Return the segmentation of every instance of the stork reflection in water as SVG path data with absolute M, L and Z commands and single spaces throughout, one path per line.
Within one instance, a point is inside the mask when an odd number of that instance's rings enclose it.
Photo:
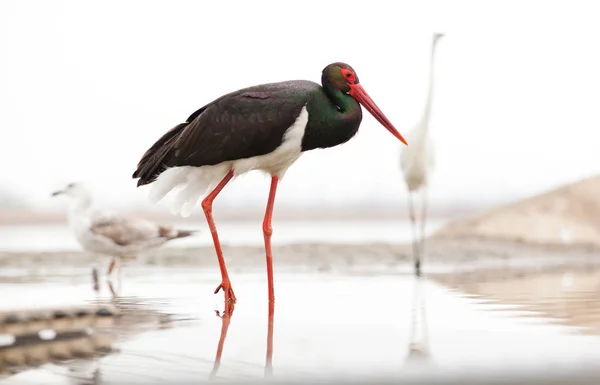
M 213 368 L 209 377 L 212 381 L 217 375 L 220 367 L 222 355 L 227 335 L 235 306 L 234 302 L 226 302 L 223 314 L 215 310 L 217 317 L 221 318 L 222 323 L 220 336 L 217 347 Z M 273 373 L 272 363 L 273 351 L 273 336 L 274 314 L 274 309 L 275 305 L 273 301 L 269 301 L 268 306 L 267 346 L 266 347 L 265 373 L 265 377 L 271 377 Z

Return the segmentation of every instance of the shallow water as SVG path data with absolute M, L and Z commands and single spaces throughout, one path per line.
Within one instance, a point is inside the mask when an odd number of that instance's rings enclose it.
M 600 302 L 598 301 L 600 292 L 600 269 L 596 266 L 589 266 L 585 268 L 580 267 L 574 268 L 567 267 L 551 271 L 539 272 L 530 272 L 524 271 L 517 275 L 512 275 L 507 278 L 498 277 L 470 282 L 466 280 L 451 285 L 464 292 L 492 300 L 518 305 L 520 309 L 535 312 L 544 316 L 554 318 L 556 323 L 584 328 L 580 332 L 595 334 L 600 334 Z M 460 281 L 460 276 L 452 280 Z
M 319 221 L 274 221 L 273 225 L 275 232 L 272 241 L 274 245 L 279 244 L 314 242 L 356 244 L 373 242 L 400 243 L 410 242 L 411 227 L 409 221 Z M 42 251 L 65 250 L 80 250 L 80 246 L 76 242 L 66 225 L 12 225 L 10 226 L 0 226 L 0 251 Z M 261 218 L 254 222 L 236 222 L 230 221 L 216 222 L 221 242 L 225 245 L 263 245 L 263 239 Z M 198 229 L 202 231 L 197 235 L 172 242 L 164 247 L 183 247 L 212 245 L 212 239 L 205 222 L 201 222 L 179 225 L 183 228 Z M 431 233 L 441 227 L 447 220 L 433 219 L 428 221 L 427 234 Z
M 552 318 L 546 318 L 543 313 L 523 310 L 509 301 L 499 302 L 444 286 L 427 279 L 418 280 L 408 275 L 385 275 L 276 272 L 276 305 L 273 310 L 272 375 L 275 379 L 344 379 L 348 381 L 377 377 L 433 383 L 437 381 L 465 383 L 465 378 L 484 378 L 486 384 L 501 379 L 520 384 L 536 378 L 547 384 L 564 376 L 573 384 L 577 376 L 591 377 L 600 356 L 600 337 L 583 333 L 580 327 L 560 325 Z M 218 271 L 155 268 L 140 274 L 124 274 L 119 298 L 112 300 L 105 285 L 97 298 L 85 275 L 59 276 L 37 283 L 0 283 L 0 309 L 26 308 L 38 305 L 69 305 L 92 301 L 112 301 L 123 314 L 116 327 L 114 345 L 118 352 L 97 359 L 75 360 L 61 364 L 49 364 L 8 377 L 2 383 L 11 384 L 162 383 L 171 381 L 180 383 L 209 381 L 213 372 L 216 352 L 224 323 L 215 313 L 215 309 L 223 310 L 222 295 L 212 295 L 218 276 Z M 267 302 L 266 278 L 262 272 L 235 272 L 232 278 L 238 301 L 232 314 L 215 380 L 263 380 L 265 376 L 269 308 Z M 522 286 L 522 295 L 526 296 L 529 288 Z M 586 288 L 583 295 L 598 288 Z M 578 298 L 572 289 L 570 298 Z

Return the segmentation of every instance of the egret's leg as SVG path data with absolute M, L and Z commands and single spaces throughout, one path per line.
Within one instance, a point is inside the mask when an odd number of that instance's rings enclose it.
M 416 219 L 415 213 L 414 202 L 414 193 L 409 190 L 408 197 L 409 215 L 410 217 L 412 233 L 412 239 L 413 253 L 415 274 L 420 277 L 420 260 L 418 243 L 418 239 Z
M 428 191 L 427 187 L 424 187 L 421 193 L 422 199 L 421 215 L 420 222 L 420 231 L 419 250 L 420 258 L 424 258 L 425 237 L 426 225 L 428 206 Z

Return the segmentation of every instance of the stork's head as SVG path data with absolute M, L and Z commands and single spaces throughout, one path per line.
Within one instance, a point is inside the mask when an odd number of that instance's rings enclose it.
M 330 86 L 340 91 L 345 94 L 349 95 L 359 103 L 378 121 L 391 133 L 398 139 L 406 145 L 406 141 L 389 120 L 370 97 L 360 83 L 356 71 L 348 64 L 341 62 L 335 62 L 325 67 L 322 72 L 322 86 Z

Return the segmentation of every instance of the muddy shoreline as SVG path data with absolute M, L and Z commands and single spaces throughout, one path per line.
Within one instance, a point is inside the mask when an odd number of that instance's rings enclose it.
M 600 248 L 587 245 L 546 245 L 473 238 L 447 239 L 434 237 L 427 242 L 424 271 L 433 275 L 450 273 L 464 276 L 513 272 L 550 270 L 567 266 L 600 266 Z M 398 245 L 378 243 L 356 245 L 344 244 L 304 243 L 300 244 L 278 245 L 273 247 L 275 268 L 323 271 L 336 270 L 341 271 L 346 270 L 369 272 L 386 272 L 410 271 L 412 262 L 411 245 Z M 109 262 L 107 257 L 81 252 L 66 251 L 38 252 L 0 252 L 0 268 L 81 267 Z M 187 267 L 216 268 L 216 260 L 213 247 L 208 246 L 193 248 L 165 248 L 153 250 L 125 263 L 129 266 L 149 267 Z M 259 246 L 232 246 L 224 245 L 223 250 L 228 266 L 235 269 L 264 268 L 264 249 Z

